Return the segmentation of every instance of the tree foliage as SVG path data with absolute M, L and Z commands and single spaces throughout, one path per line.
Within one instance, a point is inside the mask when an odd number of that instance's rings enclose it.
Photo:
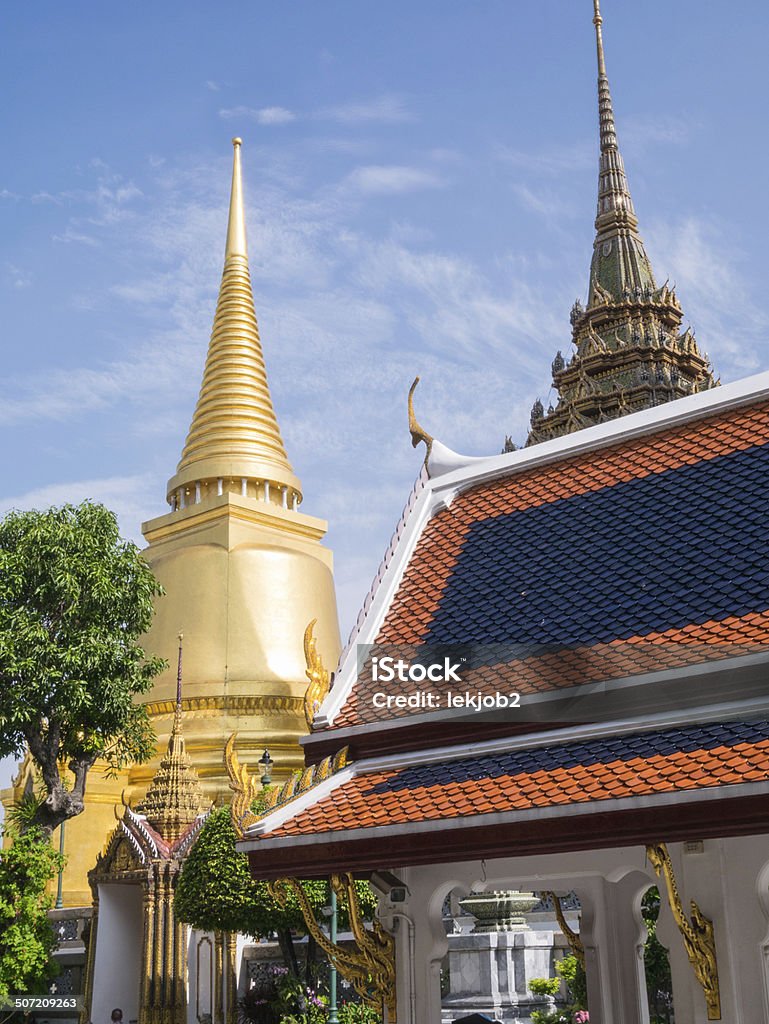
M 21 754 L 27 747 L 41 774 L 46 793 L 34 820 L 48 835 L 57 825 L 83 811 L 86 775 L 97 759 L 103 759 L 112 770 L 147 759 L 153 752 L 153 734 L 145 708 L 133 699 L 150 689 L 154 677 L 165 665 L 160 658 L 148 658 L 136 639 L 151 626 L 154 597 L 162 591 L 135 544 L 121 540 L 115 516 L 102 505 L 86 502 L 78 506 L 66 505 L 44 511 L 10 512 L 0 524 L 0 756 Z M 74 777 L 69 788 L 60 775 L 60 765 L 66 765 Z
M 56 937 L 45 912 L 53 903 L 45 888 L 62 867 L 62 858 L 53 849 L 40 829 L 33 827 L 20 836 L 8 829 L 7 838 L 14 840 L 0 851 L 0 999 L 15 993 L 35 993 L 45 991 L 45 983 L 57 973 L 51 955 L 57 944 Z
M 202 930 L 238 932 L 258 937 L 267 937 L 274 933 L 281 937 L 293 932 L 305 934 L 307 930 L 298 901 L 294 895 L 289 895 L 284 908 L 269 894 L 267 883 L 252 880 L 246 855 L 236 850 L 237 837 L 228 806 L 213 810 L 186 859 L 175 895 L 175 912 L 180 919 Z M 330 899 L 327 881 L 303 881 L 302 888 L 317 918 Z M 375 898 L 366 882 L 358 885 L 359 902 L 365 915 L 371 917 L 375 907 Z M 339 905 L 339 926 L 342 930 L 349 925 L 346 907 Z M 287 963 L 293 970 L 296 964 Z
M 642 898 L 642 913 L 647 929 L 647 938 L 644 950 L 644 961 L 648 1002 L 652 1024 L 671 1024 L 673 1004 L 671 968 L 667 949 L 662 945 L 657 936 L 657 924 L 660 908 L 660 896 L 658 887 L 652 885 Z

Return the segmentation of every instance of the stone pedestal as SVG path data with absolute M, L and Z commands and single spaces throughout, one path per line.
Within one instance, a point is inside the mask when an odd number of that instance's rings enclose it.
M 489 931 L 449 935 L 448 969 L 449 973 L 448 993 L 442 1001 L 442 1019 L 445 1024 L 472 1012 L 483 1013 L 505 1024 L 528 1024 L 532 1010 L 546 1008 L 545 998 L 532 996 L 528 989 L 528 981 L 533 978 L 554 976 L 554 962 L 569 951 L 556 945 L 554 932 L 525 930 L 500 932 Z

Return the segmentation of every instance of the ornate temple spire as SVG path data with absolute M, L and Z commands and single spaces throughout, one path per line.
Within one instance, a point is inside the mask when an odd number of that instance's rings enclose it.
M 602 32 L 602 19 L 598 0 L 594 0 L 594 12 L 598 65 L 598 93 L 600 148 L 600 162 L 597 213 L 595 222 L 596 234 L 589 286 L 590 296 L 598 289 L 600 298 L 603 292 L 619 296 L 625 289 L 656 288 L 652 270 L 643 246 L 618 144 L 610 89 L 606 69 Z
M 201 813 L 203 802 L 203 793 L 197 773 L 191 766 L 191 762 L 186 750 L 182 727 L 182 648 L 183 634 L 179 634 L 177 674 L 177 690 L 173 725 L 167 748 L 139 810 L 144 814 L 148 822 L 167 842 L 172 843 L 180 838 Z
M 167 497 L 173 511 L 230 492 L 270 502 L 288 508 L 296 508 L 301 499 L 301 486 L 288 461 L 271 399 L 260 340 L 249 273 L 240 154 L 242 140 L 235 137 L 232 184 L 223 273 L 200 393 L 177 471 L 168 483 Z
M 691 330 L 681 331 L 683 314 L 673 288 L 657 286 L 639 231 L 618 142 L 605 57 L 599 0 L 593 0 L 597 54 L 600 149 L 598 195 L 594 245 L 586 308 L 577 299 L 571 313 L 573 355 L 567 359 L 559 351 L 552 363 L 553 385 L 558 394 L 557 404 L 545 410 L 539 398 L 533 405 L 528 445 L 716 386 L 708 358 L 700 352 Z

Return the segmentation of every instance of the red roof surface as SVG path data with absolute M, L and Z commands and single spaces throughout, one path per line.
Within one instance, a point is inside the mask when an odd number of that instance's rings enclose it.
M 694 790 L 769 780 L 769 721 L 723 723 L 492 754 L 363 774 L 343 783 L 330 794 L 261 838 L 285 837 L 443 820 L 501 812 L 510 812 Z
M 686 544 L 677 544 L 682 563 L 672 586 L 667 580 L 670 614 L 651 623 L 639 589 L 638 629 L 620 630 L 612 638 L 599 635 L 606 609 L 598 605 L 594 613 L 595 636 L 576 629 L 573 642 L 545 645 L 538 652 L 470 670 L 463 682 L 485 691 L 503 685 L 525 692 L 627 676 L 757 651 L 769 645 L 769 587 L 762 564 L 757 564 L 755 578 L 729 564 L 716 545 L 724 529 L 745 530 L 745 537 L 729 543 L 746 556 L 760 532 L 761 501 L 747 511 L 740 500 L 730 501 L 730 473 L 735 470 L 735 487 L 749 497 L 769 476 L 762 460 L 769 444 L 769 403 L 762 402 L 538 467 L 509 474 L 459 493 L 450 507 L 437 513 L 425 526 L 377 637 L 377 644 L 432 644 L 451 613 L 446 597 L 453 587 L 473 614 L 473 593 L 478 593 L 478 620 L 467 617 L 467 641 L 473 641 L 473 623 L 509 614 L 509 595 L 504 591 L 505 571 L 499 570 L 499 601 L 490 603 L 482 559 L 469 567 L 468 548 L 473 532 L 504 515 L 514 528 L 512 513 L 553 514 L 553 536 L 568 531 L 570 521 L 556 520 L 566 501 L 579 514 L 588 495 L 646 517 L 647 528 L 653 531 L 656 516 L 664 510 L 687 531 L 691 523 L 692 561 L 700 560 L 692 577 L 712 576 L 699 584 L 689 579 Z M 413 714 L 407 710 L 373 708 L 371 696 L 380 687 L 360 678 L 332 723 L 334 729 Z M 617 584 L 604 554 L 597 557 L 588 532 L 582 542 L 574 541 L 573 572 L 582 571 L 590 589 L 610 603 Z M 692 502 L 692 473 L 711 464 L 725 500 L 715 519 L 708 502 Z M 637 577 L 654 576 L 654 545 L 638 550 Z M 694 585 L 700 586 L 696 606 L 685 612 Z M 543 528 L 541 542 L 545 555 L 552 536 Z M 712 568 L 706 567 L 709 544 L 713 546 Z M 503 550 L 507 539 L 501 534 L 495 543 Z M 554 619 L 564 612 L 554 601 Z M 747 476 L 739 467 L 754 464 Z M 568 587 L 570 568 L 561 574 Z M 517 563 L 527 561 L 525 550 Z

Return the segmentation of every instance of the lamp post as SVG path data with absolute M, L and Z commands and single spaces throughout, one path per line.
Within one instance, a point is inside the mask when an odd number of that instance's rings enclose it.
M 274 763 L 268 749 L 265 749 L 263 754 L 258 763 L 262 769 L 261 781 L 263 788 L 271 784 L 272 770 Z
M 329 1007 L 328 1024 L 338 1024 L 337 999 L 337 970 L 333 962 L 334 961 L 330 961 L 329 968 Z M 330 940 L 333 945 L 336 945 L 337 939 L 337 895 L 332 883 L 331 888 L 331 907 L 330 930 Z
M 63 874 L 64 866 L 62 861 L 58 872 L 57 893 L 55 904 L 55 909 L 63 909 Z M 65 831 L 65 824 L 63 821 L 60 826 L 59 849 L 59 854 L 63 859 L 64 853 Z

